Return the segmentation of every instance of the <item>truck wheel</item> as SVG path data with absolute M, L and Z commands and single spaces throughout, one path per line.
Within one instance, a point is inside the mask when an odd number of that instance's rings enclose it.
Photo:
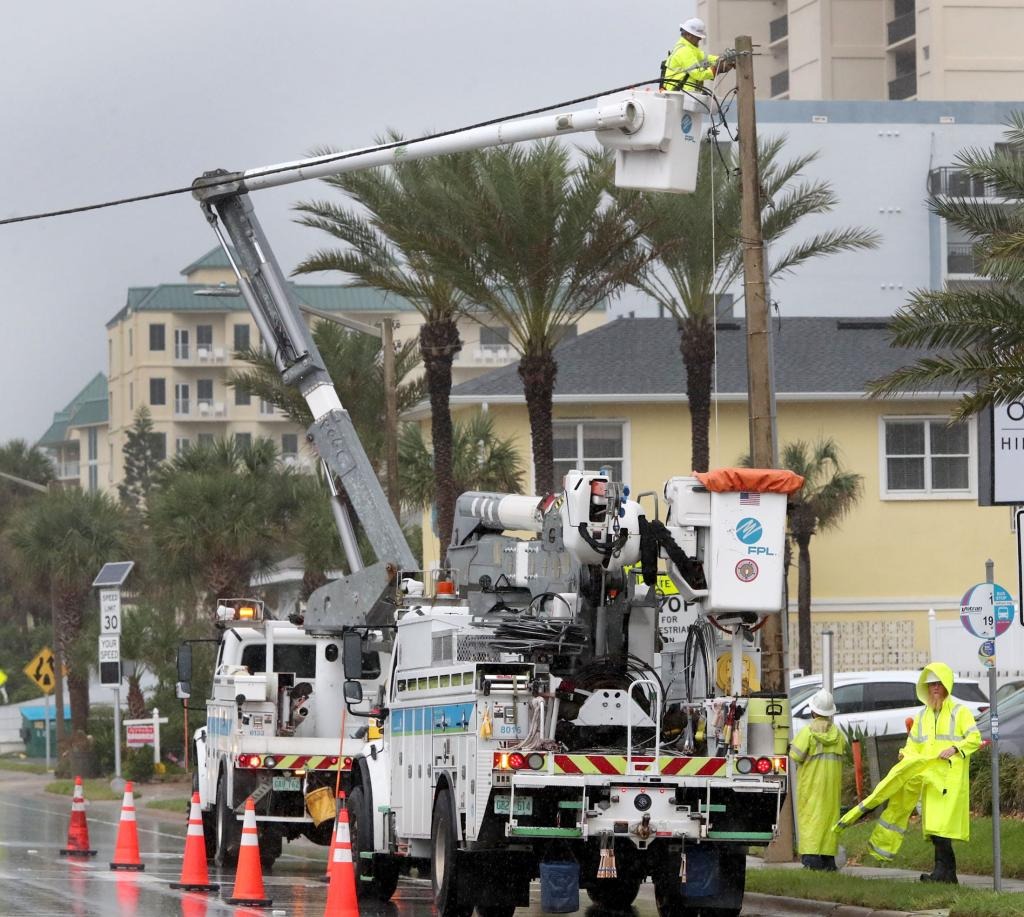
M 639 893 L 641 881 L 639 879 L 623 878 L 616 881 L 606 880 L 601 880 L 587 889 L 587 893 L 593 903 L 599 907 L 611 911 L 628 911 Z
M 516 904 L 502 904 L 500 905 L 478 905 L 476 910 L 480 917 L 512 917 L 516 908 Z
M 356 889 L 359 896 L 383 902 L 389 901 L 395 892 L 399 877 L 398 864 L 378 856 L 373 862 L 371 881 L 364 881 L 363 874 L 367 867 L 368 860 L 362 857 L 363 852 L 371 853 L 374 849 L 372 826 L 372 817 L 368 807 L 363 786 L 357 786 L 351 790 L 347 802 L 353 862 L 356 879 Z
M 216 849 L 214 859 L 215 865 L 219 867 L 229 867 L 234 866 L 237 860 L 240 845 L 241 829 L 227 796 L 227 775 L 222 773 L 218 780 L 216 802 Z
M 431 836 L 432 851 L 431 862 L 431 874 L 434 902 L 438 917 L 470 917 L 473 908 L 458 903 L 456 866 L 457 838 L 450 793 L 447 789 L 440 789 L 433 805 Z
M 206 860 L 209 862 L 213 861 L 216 851 L 216 833 L 215 812 L 206 810 L 201 807 L 200 811 L 202 822 Z M 198 771 L 193 771 L 192 788 L 193 793 L 199 792 L 199 784 Z M 190 816 L 191 810 L 191 800 L 187 807 Z
M 283 839 L 280 829 L 276 825 L 270 824 L 257 825 L 257 830 L 261 867 L 266 870 L 270 870 L 282 853 Z

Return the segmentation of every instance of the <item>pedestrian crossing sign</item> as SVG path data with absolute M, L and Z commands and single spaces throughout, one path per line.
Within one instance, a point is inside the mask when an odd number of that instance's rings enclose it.
M 51 694 L 55 688 L 55 663 L 53 653 L 49 647 L 43 647 L 23 669 L 25 673 L 38 687 L 45 695 Z

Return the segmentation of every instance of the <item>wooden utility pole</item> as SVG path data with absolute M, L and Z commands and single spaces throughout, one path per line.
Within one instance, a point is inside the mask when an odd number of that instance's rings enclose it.
M 398 474 L 398 438 L 397 393 L 395 377 L 395 352 L 393 334 L 393 320 L 389 315 L 381 322 L 382 332 L 381 336 L 382 344 L 383 376 L 385 395 L 385 428 L 386 487 L 389 504 L 396 519 L 400 519 L 400 508 Z
M 752 467 L 772 468 L 778 465 L 775 414 L 775 393 L 766 270 L 761 225 L 761 194 L 757 143 L 752 41 L 750 36 L 736 37 L 738 91 L 737 99 L 741 185 L 741 235 L 743 250 L 744 293 L 747 339 L 749 437 Z M 787 690 L 784 632 L 788 617 L 788 597 L 783 594 L 780 614 L 768 616 L 761 631 L 762 690 L 784 695 Z M 776 862 L 791 861 L 793 848 L 792 799 L 791 793 L 781 813 L 778 838 L 766 850 L 766 860 Z

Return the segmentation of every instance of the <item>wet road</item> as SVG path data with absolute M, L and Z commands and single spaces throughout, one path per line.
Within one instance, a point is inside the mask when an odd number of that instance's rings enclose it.
M 328 887 L 318 879 L 325 872 L 326 850 L 302 842 L 286 846 L 272 873 L 264 875 L 265 891 L 274 903 L 267 909 L 239 908 L 222 902 L 220 895 L 229 896 L 234 884 L 234 873 L 211 868 L 211 882 L 221 883 L 220 893 L 200 894 L 177 891 L 168 886 L 180 877 L 184 837 L 184 812 L 179 820 L 147 812 L 143 801 L 137 806 L 140 855 L 146 871 L 139 873 L 110 872 L 109 867 L 118 829 L 119 803 L 90 803 L 87 813 L 91 847 L 99 854 L 88 860 L 68 860 L 58 855 L 66 840 L 71 801 L 41 792 L 41 778 L 0 771 L 0 915 L 7 917 L 217 917 L 224 915 L 292 915 L 298 917 L 323 915 Z M 387 917 L 432 917 L 429 881 L 403 878 L 392 902 L 382 907 L 361 906 L 361 915 Z M 645 884 L 630 917 L 657 917 L 650 884 Z M 540 917 L 539 889 L 534 882 L 530 908 L 517 910 L 517 917 Z M 591 907 L 584 891 L 579 914 L 601 917 L 607 913 Z M 744 917 L 771 917 L 765 911 L 744 909 Z

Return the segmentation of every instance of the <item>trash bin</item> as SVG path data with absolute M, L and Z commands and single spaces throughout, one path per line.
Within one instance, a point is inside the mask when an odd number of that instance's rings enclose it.
M 50 753 L 51 757 L 56 757 L 57 748 L 56 739 L 56 717 L 57 713 L 55 705 L 51 704 L 48 711 L 46 706 L 25 706 L 20 708 L 22 720 L 20 731 L 26 750 L 26 755 L 31 758 L 46 758 L 46 718 L 49 711 Z M 65 723 L 70 730 L 70 707 L 65 704 L 64 713 Z

